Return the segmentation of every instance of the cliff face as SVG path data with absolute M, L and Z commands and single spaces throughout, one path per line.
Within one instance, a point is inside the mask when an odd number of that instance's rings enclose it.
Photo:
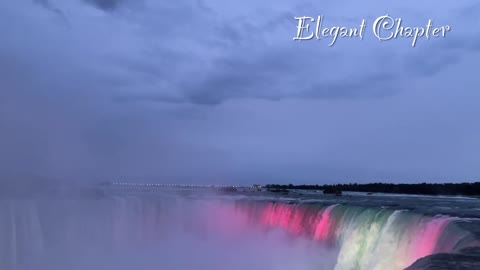
M 457 254 L 436 254 L 424 257 L 418 260 L 406 269 L 404 270 L 476 270 L 480 269 L 480 248 L 477 247 L 473 248 L 468 248 L 464 250 Z

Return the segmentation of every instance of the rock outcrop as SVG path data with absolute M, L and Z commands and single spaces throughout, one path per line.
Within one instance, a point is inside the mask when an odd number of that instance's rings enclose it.
M 476 247 L 474 248 L 469 248 L 462 250 L 462 252 L 454 254 L 436 254 L 424 257 L 418 260 L 406 269 L 404 270 L 476 270 L 480 269 L 480 248 Z

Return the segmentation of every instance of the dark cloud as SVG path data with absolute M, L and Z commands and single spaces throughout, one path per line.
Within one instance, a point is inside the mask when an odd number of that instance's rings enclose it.
M 443 70 L 448 68 L 460 62 L 462 54 L 441 50 L 437 48 L 432 48 L 409 58 L 405 64 L 407 72 L 412 76 L 422 77 L 431 76 L 436 74 Z
M 441 9 L 432 9 L 433 0 L 420 4 L 412 0 L 388 5 L 330 1 L 321 5 L 306 0 L 293 4 L 275 1 L 227 3 L 213 0 L 164 2 L 151 0 L 136 1 L 122 0 L 114 1 L 86 0 L 80 1 L 37 0 L 33 1 L 6 1 L 0 4 L 0 124 L 0 172 L 14 178 L 33 177 L 83 180 L 87 179 L 138 178 L 153 181 L 217 182 L 240 181 L 265 182 L 284 181 L 341 181 L 356 178 L 366 181 L 380 177 L 387 180 L 473 177 L 477 175 L 480 128 L 474 121 L 478 112 L 478 79 L 474 72 L 478 56 L 478 34 L 470 30 L 479 24 L 469 12 L 474 2 L 450 2 Z M 365 17 L 371 23 L 374 17 L 388 13 L 403 17 L 405 24 L 422 25 L 430 18 L 453 25 L 452 35 L 440 40 L 422 40 L 414 49 L 405 39 L 380 42 L 370 35 L 363 40 L 339 40 L 335 46 L 328 47 L 329 39 L 293 43 L 296 24 L 294 16 L 325 14 L 328 25 L 356 25 Z M 59 23 L 49 11 L 64 17 L 68 27 Z
M 121 4 L 125 2 L 125 0 L 82 0 L 97 7 L 103 10 L 110 11 L 114 10 L 120 6 Z
M 442 47 L 443 49 L 448 50 L 465 50 L 474 52 L 478 52 L 480 49 L 480 32 L 477 33 L 473 32 L 472 33 L 459 37 L 453 38 L 449 40 Z
M 310 91 L 303 96 L 305 98 L 343 99 L 370 98 L 376 98 L 389 97 L 397 93 L 401 87 L 400 83 L 394 74 L 386 73 L 380 73 L 372 75 L 365 75 L 365 77 L 356 78 L 348 77 L 342 81 L 330 82 L 313 86 Z
M 33 2 L 43 7 L 48 10 L 53 12 L 59 16 L 63 19 L 66 20 L 66 18 L 64 12 L 57 7 L 52 4 L 49 0 L 33 0 Z

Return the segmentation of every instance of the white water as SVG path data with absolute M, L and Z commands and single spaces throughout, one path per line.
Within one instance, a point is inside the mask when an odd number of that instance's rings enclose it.
M 416 218 L 406 221 L 402 210 L 388 213 L 383 210 L 359 210 L 355 208 L 329 206 L 319 212 L 299 206 L 280 204 L 273 208 L 254 202 L 237 204 L 223 201 L 194 200 L 177 198 L 117 197 L 98 199 L 49 199 L 25 200 L 0 200 L 0 269 L 11 270 L 114 270 L 141 269 L 203 270 L 238 269 L 285 270 L 289 269 L 304 270 L 387 270 L 403 269 L 419 257 L 433 251 L 449 220 Z M 291 233 L 305 230 L 312 231 L 312 236 Z M 454 242 L 460 241 L 468 235 L 461 231 Z M 335 240 L 333 244 L 326 244 L 329 239 Z M 418 245 L 418 251 L 411 248 Z
M 280 230 L 268 232 L 237 226 L 234 216 L 217 216 L 221 213 L 227 215 L 227 209 L 215 203 L 194 203 L 181 200 L 175 201 L 156 201 L 148 200 L 116 198 L 107 200 L 46 200 L 34 201 L 30 200 L 0 201 L 0 270 L 107 270 L 148 269 L 195 270 L 246 269 L 279 270 L 297 269 L 302 270 L 332 270 L 336 255 L 334 250 L 326 250 L 317 244 L 305 239 L 292 239 Z

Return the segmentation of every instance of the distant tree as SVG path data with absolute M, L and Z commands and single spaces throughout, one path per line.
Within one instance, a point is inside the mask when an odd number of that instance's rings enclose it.
M 281 190 L 292 189 L 315 190 L 327 190 L 327 193 L 332 194 L 331 192 L 339 190 L 340 191 L 349 191 L 375 193 L 391 193 L 412 194 L 435 195 L 455 195 L 476 196 L 480 196 L 480 182 L 472 183 L 447 183 L 441 184 L 437 183 L 428 184 L 430 183 L 410 184 L 403 184 L 381 183 L 376 183 L 360 184 L 356 183 L 329 185 L 277 185 L 271 184 L 266 186 L 268 190 L 274 189 Z
M 323 190 L 323 194 L 329 194 L 342 195 L 342 191 L 336 187 L 329 186 L 327 187 Z

